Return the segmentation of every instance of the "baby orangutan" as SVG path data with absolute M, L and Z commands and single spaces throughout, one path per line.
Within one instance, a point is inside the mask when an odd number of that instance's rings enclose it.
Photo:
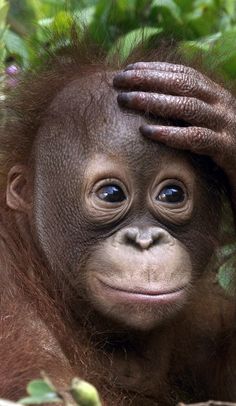
M 125 72 L 118 72 L 119 65 L 108 63 L 105 58 L 95 59 L 93 50 L 87 43 L 77 43 L 45 62 L 41 70 L 22 80 L 15 92 L 7 97 L 5 124 L 1 131 L 0 175 L 0 213 L 1 273 L 0 396 L 14 400 L 24 395 L 25 385 L 30 379 L 37 378 L 43 369 L 59 389 L 65 388 L 73 376 L 79 376 L 95 384 L 100 391 L 104 405 L 175 405 L 179 400 L 198 401 L 216 398 L 236 400 L 235 386 L 234 301 L 226 297 L 220 287 L 212 283 L 208 268 L 219 241 L 222 202 L 227 176 L 234 208 L 235 180 L 234 99 L 229 93 L 195 70 L 170 63 L 142 63 L 131 65 Z

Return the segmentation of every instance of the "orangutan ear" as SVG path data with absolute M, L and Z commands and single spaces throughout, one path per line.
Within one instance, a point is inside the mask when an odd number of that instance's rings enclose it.
M 28 167 L 24 165 L 18 164 L 11 168 L 8 174 L 6 196 L 6 202 L 7 206 L 14 210 L 23 212 L 27 213 L 32 207 L 32 182 L 30 176 L 30 172 Z

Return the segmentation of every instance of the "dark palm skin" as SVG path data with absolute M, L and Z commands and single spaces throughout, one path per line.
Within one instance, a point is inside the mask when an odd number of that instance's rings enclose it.
M 189 150 L 195 153 L 210 156 L 216 164 L 220 166 L 227 175 L 231 191 L 232 203 L 235 212 L 236 206 L 236 101 L 230 92 L 195 69 L 181 65 L 162 62 L 139 62 L 129 66 L 115 77 L 114 85 L 123 91 L 118 95 L 118 103 L 124 107 L 141 111 L 147 111 L 158 117 L 181 120 L 188 125 L 183 127 L 153 124 L 141 125 L 140 130 L 143 135 L 177 149 Z

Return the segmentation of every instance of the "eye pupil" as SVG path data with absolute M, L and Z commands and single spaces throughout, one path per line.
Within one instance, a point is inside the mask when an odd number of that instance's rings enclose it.
M 114 185 L 107 185 L 102 187 L 98 190 L 97 195 L 101 200 L 111 203 L 118 203 L 123 201 L 127 198 L 126 197 L 123 191 L 120 186 Z
M 180 186 L 174 185 L 169 185 L 171 186 L 167 186 L 162 189 L 157 198 L 157 200 L 168 203 L 178 203 L 183 202 L 185 198 L 185 194 L 183 190 Z

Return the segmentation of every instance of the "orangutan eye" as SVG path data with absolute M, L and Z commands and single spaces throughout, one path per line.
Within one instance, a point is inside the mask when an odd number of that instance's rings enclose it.
M 96 193 L 99 199 L 109 203 L 119 203 L 124 201 L 125 199 L 126 201 L 126 197 L 121 187 L 117 185 L 113 184 L 109 185 L 106 185 L 101 187 Z
M 180 186 L 176 185 L 170 185 L 166 186 L 162 189 L 157 197 L 157 200 L 162 202 L 171 204 L 180 203 L 184 201 L 185 199 L 185 193 L 183 189 Z

